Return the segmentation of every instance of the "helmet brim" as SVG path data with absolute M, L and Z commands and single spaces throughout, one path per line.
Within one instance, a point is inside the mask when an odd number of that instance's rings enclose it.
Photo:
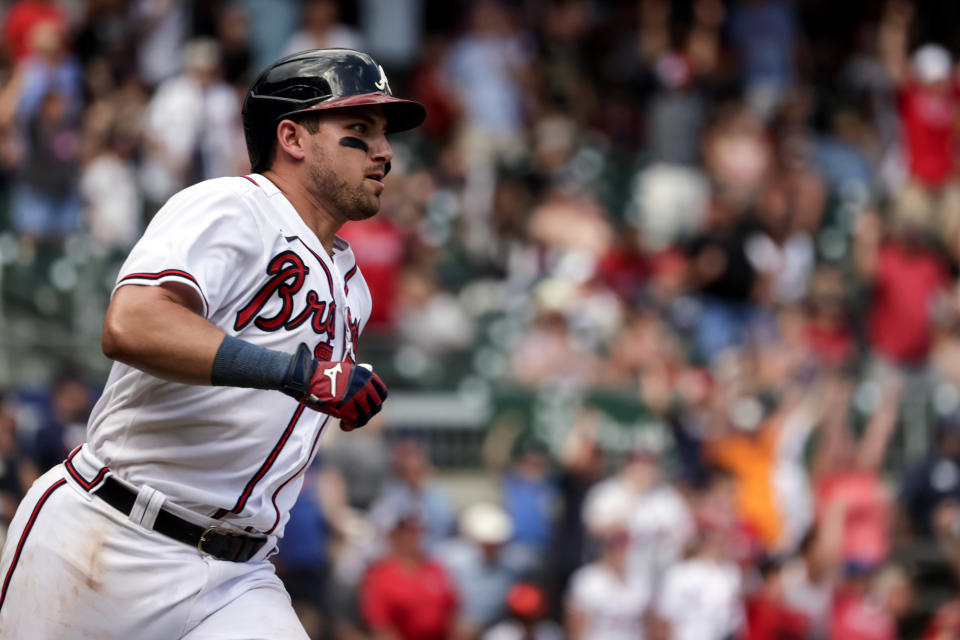
M 369 93 L 346 96 L 320 102 L 307 108 L 298 110 L 285 114 L 281 119 L 301 114 L 318 111 L 375 105 L 381 105 L 387 122 L 386 133 L 394 133 L 412 129 L 422 124 L 426 117 L 426 108 L 421 104 L 414 101 L 399 98 L 383 93 Z

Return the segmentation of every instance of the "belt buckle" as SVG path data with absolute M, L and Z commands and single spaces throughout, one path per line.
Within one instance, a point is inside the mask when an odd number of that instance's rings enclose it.
M 196 545 L 198 550 L 202 552 L 207 553 L 203 548 L 203 544 L 208 540 L 207 537 L 209 533 L 210 535 L 213 531 L 218 529 L 224 532 L 225 535 L 231 535 L 231 532 L 225 528 L 219 525 L 213 525 L 206 528 L 202 533 Z

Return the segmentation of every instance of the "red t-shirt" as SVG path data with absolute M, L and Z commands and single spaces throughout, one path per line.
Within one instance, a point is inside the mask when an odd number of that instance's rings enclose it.
M 396 293 L 399 287 L 399 280 L 405 248 L 404 238 L 400 230 L 382 215 L 359 224 L 348 223 L 340 230 L 339 235 L 349 242 L 372 297 L 373 303 L 367 327 L 390 329 L 394 320 L 396 308 Z
M 442 640 L 446 638 L 457 608 L 457 597 L 450 579 L 441 566 L 430 561 L 424 561 L 414 568 L 394 558 L 388 557 L 374 564 L 368 571 L 361 586 L 360 603 L 364 618 L 373 630 L 390 629 L 403 640 Z
M 848 591 L 840 591 L 834 601 L 831 629 L 831 637 L 840 640 L 897 640 L 897 630 L 895 621 L 891 615 L 881 607 L 861 594 Z
M 871 346 L 882 355 L 901 363 L 917 363 L 927 358 L 931 343 L 930 317 L 932 304 L 949 283 L 949 274 L 946 264 L 934 251 L 923 248 L 912 250 L 898 245 L 888 244 L 880 248 L 874 278 L 874 291 L 869 314 L 869 333 Z
M 787 608 L 783 603 L 761 597 L 748 600 L 746 607 L 747 619 L 748 623 L 746 640 L 803 640 L 807 638 L 810 627 L 810 621 L 807 615 Z
M 911 83 L 901 88 L 898 98 L 900 115 L 904 134 L 904 146 L 910 175 L 926 186 L 938 187 L 950 178 L 955 166 L 956 139 L 955 130 L 958 111 L 958 88 L 952 85 L 945 90 L 936 90 L 921 84 Z
M 892 513 L 889 495 L 882 481 L 875 473 L 853 469 L 826 474 L 822 477 L 816 489 L 818 520 L 822 519 L 822 514 L 830 503 L 841 499 L 846 505 L 842 545 L 843 559 L 849 562 L 858 562 L 872 566 L 880 565 L 886 558 L 890 549 L 890 531 L 892 527 Z
M 950 632 L 956 635 L 960 630 L 960 601 L 956 600 L 952 600 L 947 602 L 940 606 L 933 618 L 929 622 L 923 636 L 923 640 L 940 640 L 946 633 Z

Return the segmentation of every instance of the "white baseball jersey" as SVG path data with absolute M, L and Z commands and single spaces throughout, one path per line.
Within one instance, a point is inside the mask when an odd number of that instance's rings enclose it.
M 643 640 L 647 637 L 646 628 L 646 617 L 651 598 L 649 584 L 643 577 L 628 573 L 623 577 L 617 575 L 611 568 L 599 561 L 582 567 L 571 576 L 569 590 L 566 597 L 566 605 L 582 614 L 585 623 L 584 638 L 601 638 L 605 640 Z
M 177 282 L 193 287 L 202 299 L 204 316 L 227 333 L 257 345 L 291 353 L 305 342 L 320 360 L 355 360 L 356 341 L 371 312 L 370 294 L 348 244 L 338 237 L 331 257 L 278 188 L 262 175 L 207 180 L 177 194 L 158 212 L 120 270 L 116 287 Z M 116 362 L 88 423 L 88 442 L 76 457 L 91 472 L 100 463 L 135 485 L 149 485 L 187 509 L 266 534 L 280 536 L 324 427 L 335 419 L 303 407 L 296 400 L 277 391 L 229 387 L 196 386 L 163 380 Z
M 667 571 L 655 605 L 657 614 L 671 626 L 670 636 L 672 640 L 724 640 L 733 636 L 740 630 L 745 620 L 745 614 L 743 609 L 741 576 L 739 567 L 731 562 L 718 563 L 705 558 L 694 557 L 671 566 Z

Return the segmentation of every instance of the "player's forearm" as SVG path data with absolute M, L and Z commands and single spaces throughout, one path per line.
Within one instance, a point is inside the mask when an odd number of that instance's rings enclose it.
M 223 331 L 179 302 L 176 295 L 159 287 L 144 287 L 126 286 L 117 291 L 105 317 L 102 338 L 103 352 L 110 358 L 137 368 L 163 379 L 193 384 L 210 384 L 211 368 L 218 349 L 225 335 Z
M 117 290 L 108 308 L 103 328 L 102 347 L 107 356 L 163 379 L 191 384 L 239 387 L 282 391 L 313 409 L 341 419 L 341 429 L 350 430 L 362 426 L 379 411 L 388 394 L 385 384 L 368 365 L 358 365 L 352 362 L 318 361 L 305 343 L 301 343 L 294 354 L 273 350 L 227 334 L 200 315 L 201 301 L 192 288 L 181 285 L 164 285 L 159 286 L 127 285 Z

